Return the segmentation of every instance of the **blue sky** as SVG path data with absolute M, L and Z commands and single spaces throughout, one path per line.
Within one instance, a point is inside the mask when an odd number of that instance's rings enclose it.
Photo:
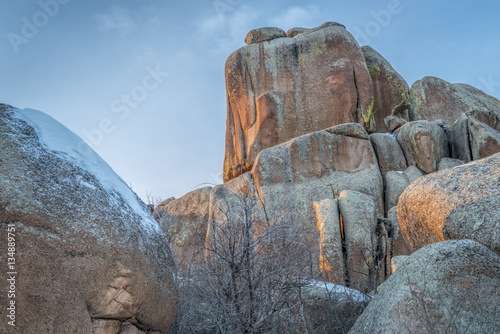
M 380 52 L 407 81 L 409 85 L 427 75 L 437 76 L 451 82 L 468 83 L 500 99 L 500 1 L 477 1 L 473 2 L 396 0 L 383 1 L 288 1 L 210 0 L 196 1 L 124 0 L 94 1 L 60 0 L 22 1 L 0 0 L 0 102 L 42 110 L 52 116 L 88 142 L 144 200 L 147 193 L 156 198 L 179 197 L 201 185 L 220 183 L 224 152 L 226 108 L 224 78 L 224 64 L 229 54 L 241 46 L 248 30 L 265 26 L 276 26 L 286 30 L 295 26 L 315 27 L 326 21 L 336 21 L 345 25 L 361 44 L 368 44 Z

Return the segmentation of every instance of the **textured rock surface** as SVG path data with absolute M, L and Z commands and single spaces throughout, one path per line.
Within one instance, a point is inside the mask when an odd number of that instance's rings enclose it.
M 370 75 L 372 80 L 374 93 L 374 106 L 373 111 L 377 132 L 385 133 L 391 131 L 385 126 L 384 119 L 390 115 L 395 115 L 408 120 L 409 118 L 408 112 L 409 104 L 409 88 L 407 83 L 403 78 L 382 55 L 369 46 L 364 46 L 361 48 L 365 58 Z
M 326 280 L 335 284 L 345 285 L 344 268 L 344 263 L 342 247 L 342 235 L 339 212 L 337 202 L 332 199 L 325 199 L 313 203 L 316 214 L 317 224 L 320 240 L 320 269 L 325 275 Z
M 311 133 L 262 151 L 259 155 L 251 173 L 258 192 L 268 212 L 279 211 L 287 212 L 293 224 L 308 231 L 305 241 L 314 252 L 313 258 L 316 262 L 319 257 L 319 232 L 316 225 L 316 215 L 312 204 L 327 198 L 335 198 L 342 191 L 347 189 L 360 191 L 373 197 L 376 202 L 376 210 L 382 217 L 383 207 L 383 183 L 378 166 L 376 156 L 369 140 L 361 138 L 368 137 L 361 125 L 357 124 L 357 131 L 351 126 L 342 126 Z M 343 128 L 346 133 L 353 136 L 339 134 Z M 319 268 L 319 264 L 314 263 L 314 268 Z
M 370 195 L 376 200 L 378 213 L 383 211 L 383 187 L 375 153 L 369 140 L 358 137 L 368 137 L 359 123 L 357 132 L 365 135 L 352 134 L 352 128 L 340 126 L 325 130 L 311 133 L 265 150 L 260 153 L 252 172 L 257 189 L 265 202 L 266 206 L 277 207 L 284 206 L 290 211 L 296 213 L 299 221 L 316 222 L 312 202 L 336 196 L 343 190 L 349 189 L 359 191 Z M 340 134 L 339 128 L 347 129 L 344 135 Z
M 227 181 L 251 169 L 259 152 L 265 149 L 311 132 L 321 130 L 341 123 L 358 122 L 371 132 L 374 126 L 372 113 L 373 105 L 373 93 L 371 81 L 361 49 L 353 37 L 341 25 L 335 24 L 327 25 L 318 29 L 312 29 L 293 38 L 280 38 L 265 43 L 253 44 L 241 48 L 228 57 L 225 72 L 228 109 L 226 131 L 226 145 L 223 178 Z
M 410 166 L 403 172 L 407 179 L 410 184 L 422 176 L 423 176 L 422 172 L 416 167 L 414 166 Z
M 398 205 L 397 204 L 400 196 L 409 185 L 410 183 L 406 175 L 402 172 L 395 171 L 391 171 L 386 174 L 385 200 L 385 206 L 386 212 L 393 207 Z
M 172 252 L 179 270 L 185 270 L 191 265 L 195 265 L 204 259 L 203 249 L 209 218 L 210 193 L 213 187 L 205 187 L 190 192 L 178 199 L 173 200 L 164 205 L 164 210 L 160 215 L 160 225 L 168 238 Z
M 391 265 L 392 273 L 393 273 L 400 267 L 404 264 L 409 257 L 408 255 L 399 255 L 391 258 Z
M 450 127 L 461 114 L 472 109 L 484 110 L 488 110 L 496 114 L 497 120 L 500 115 L 500 101 L 493 97 L 471 86 L 463 84 L 452 84 L 441 79 L 429 76 L 415 82 L 410 89 L 410 120 L 417 120 L 425 119 L 430 121 L 438 119 L 443 119 Z
M 460 165 L 464 164 L 464 161 L 458 159 L 446 158 L 442 158 L 438 165 L 438 169 L 439 171 L 442 170 L 455 167 Z
M 461 160 L 467 163 L 471 161 L 472 157 L 469 138 L 469 134 L 468 117 L 463 113 L 456 121 L 446 132 L 449 144 L 450 153 L 450 157 L 452 158 Z
M 473 161 L 484 158 L 500 152 L 500 133 L 487 125 L 475 119 L 470 117 L 468 120 L 469 135 L 471 152 Z
M 16 333 L 92 333 L 93 328 L 113 328 L 117 321 L 127 320 L 140 329 L 168 332 L 176 313 L 176 289 L 172 277 L 173 264 L 166 237 L 152 216 L 149 210 L 107 164 L 80 139 L 62 125 L 43 113 L 32 110 L 21 110 L 0 104 L 0 225 L 5 232 L 9 223 L 15 228 L 17 254 L 15 268 L 18 273 L 16 289 L 17 314 Z M 12 333 L 6 321 L 1 321 L 0 328 L 1 333 Z M 6 291 L 6 270 L 0 274 L 2 291 Z M 0 305 L 7 305 L 7 292 L 0 295 Z M 1 238 L 0 247 L 7 249 L 6 238 Z
M 386 117 L 385 116 L 384 121 L 385 126 L 388 130 L 388 131 L 392 133 L 393 132 L 408 122 L 404 119 L 396 116 L 390 115 Z
M 309 29 L 305 28 L 299 27 L 295 27 L 290 29 L 286 32 L 287 37 L 293 38 L 294 37 L 307 31 Z
M 495 112 L 487 110 L 470 110 L 465 113 L 467 117 L 471 117 L 485 124 L 494 129 L 495 129 L 497 125 L 499 120 L 497 115 Z
M 437 171 L 437 166 L 442 157 L 449 157 L 448 148 L 448 144 L 446 135 L 443 129 L 437 124 L 423 120 L 419 121 L 409 122 L 399 129 L 397 135 L 397 140 L 401 147 L 406 158 L 408 165 L 415 166 L 425 173 L 431 173 Z
M 388 211 L 387 216 L 390 221 L 391 221 L 392 225 L 392 236 L 393 240 L 392 251 L 392 256 L 409 255 L 411 254 L 411 248 L 406 238 L 405 234 L 401 232 L 397 216 L 397 207 L 393 207 Z
M 342 217 L 342 223 L 346 242 L 347 258 L 346 266 L 350 282 L 350 286 L 361 291 L 370 291 L 375 288 L 372 283 L 373 281 L 373 273 L 370 269 L 373 265 L 373 254 L 375 253 L 377 245 L 374 238 L 377 224 L 376 213 L 376 206 L 373 198 L 357 191 L 345 190 L 340 193 L 338 200 L 340 213 Z
M 282 29 L 273 27 L 265 27 L 263 28 L 255 29 L 249 32 L 245 38 L 245 42 L 247 45 L 254 44 L 279 38 L 287 37 L 286 33 Z
M 500 257 L 483 246 L 470 240 L 448 241 L 431 245 L 421 249 L 410 256 L 381 287 L 379 294 L 375 295 L 367 308 L 359 318 L 350 333 L 445 333 L 495 333 L 500 327 L 500 319 L 497 312 L 500 307 Z
M 398 207 L 398 218 L 401 230 L 406 234 L 407 238 L 414 250 L 429 244 L 449 239 L 460 239 L 465 238 L 477 241 L 500 253 L 500 205 L 500 153 L 487 158 L 425 176 L 412 183 L 400 197 Z
M 403 171 L 407 169 L 406 159 L 400 146 L 397 141 L 395 137 L 387 134 L 374 133 L 370 135 L 370 140 L 375 150 L 378 160 L 380 170 L 385 182 L 386 173 L 390 171 Z

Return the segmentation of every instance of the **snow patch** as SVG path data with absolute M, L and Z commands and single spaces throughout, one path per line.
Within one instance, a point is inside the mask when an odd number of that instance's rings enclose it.
M 309 280 L 307 283 L 311 288 L 320 289 L 324 292 L 332 293 L 333 294 L 338 295 L 338 299 L 341 300 L 344 298 L 349 297 L 353 300 L 359 302 L 369 301 L 372 297 L 369 295 L 361 293 L 360 291 L 349 288 L 331 283 L 321 281 L 313 280 Z
M 38 110 L 13 108 L 14 116 L 15 117 L 24 121 L 34 128 L 42 145 L 60 157 L 77 165 L 90 174 L 95 176 L 104 189 L 108 191 L 117 193 L 135 213 L 141 217 L 141 222 L 144 228 L 151 232 L 160 232 L 159 227 L 149 211 L 139 198 L 100 156 L 78 136 L 63 125 L 48 115 Z M 92 188 L 95 187 L 80 179 L 81 184 Z

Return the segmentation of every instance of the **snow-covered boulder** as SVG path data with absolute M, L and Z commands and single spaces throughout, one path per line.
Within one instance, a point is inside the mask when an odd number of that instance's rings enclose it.
M 0 224 L 2 228 L 0 246 L 1 262 L 12 264 L 8 273 L 4 265 L 1 274 L 0 306 L 15 304 L 15 328 L 4 321 L 0 322 L 0 332 L 9 333 L 14 329 L 19 333 L 116 333 L 135 326 L 135 330 L 167 332 L 175 319 L 177 290 L 173 280 L 173 266 L 167 239 L 145 205 L 99 156 L 76 135 L 49 116 L 39 111 L 28 109 L 22 110 L 0 103 Z M 15 288 L 15 297 L 6 293 L 7 278 L 11 279 L 8 287 Z M 11 232 L 12 239 L 7 240 L 7 231 Z M 15 251 L 6 255 L 9 246 Z

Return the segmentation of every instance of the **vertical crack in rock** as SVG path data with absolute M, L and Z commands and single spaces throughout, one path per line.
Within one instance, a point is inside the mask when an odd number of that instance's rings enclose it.
M 341 235 L 342 254 L 343 262 L 343 275 L 345 279 L 345 285 L 346 287 L 350 287 L 350 277 L 348 267 L 348 256 L 346 240 L 344 230 L 343 218 L 341 213 L 339 211 L 339 219 Z

